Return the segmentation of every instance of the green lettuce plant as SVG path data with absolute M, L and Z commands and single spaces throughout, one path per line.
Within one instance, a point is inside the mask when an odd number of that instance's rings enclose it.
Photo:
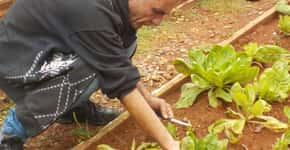
M 226 150 L 227 148 L 228 142 L 226 139 L 220 140 L 219 140 L 217 135 L 212 133 L 209 134 L 202 138 L 197 138 L 194 133 L 192 129 L 189 128 L 187 132 L 185 137 L 183 138 L 182 139 L 180 143 L 181 143 L 181 150 Z
M 223 130 L 225 133 L 225 134 L 232 144 L 233 143 L 237 143 L 240 139 L 242 137 L 243 131 L 246 121 L 246 119 L 240 114 L 238 114 L 238 118 L 232 119 L 220 119 L 216 121 L 211 125 L 208 127 L 208 131 L 211 133 L 217 134 L 222 132 Z M 228 110 L 227 114 L 229 111 L 233 111 L 232 110 Z M 234 114 L 237 112 L 233 112 Z
M 97 150 L 117 150 L 115 149 L 110 146 L 106 144 L 101 144 L 97 146 Z
M 175 125 L 169 122 L 168 122 L 166 126 L 167 129 L 174 139 L 177 139 L 177 129 Z
M 288 150 L 288 146 L 290 145 L 290 130 L 289 130 L 283 134 L 277 141 L 273 146 L 273 150 Z
M 89 130 L 87 122 L 85 127 L 84 127 L 80 124 L 77 117 L 76 116 L 75 112 L 73 112 L 73 118 L 78 127 L 79 128 L 76 128 L 72 130 L 72 134 L 76 136 L 77 137 L 79 141 L 83 141 L 87 140 L 96 134 L 96 132 L 94 131 Z
M 290 35 L 290 16 L 284 15 L 285 16 L 281 15 L 280 14 L 278 24 L 279 30 L 283 33 L 288 36 Z
M 158 143 L 150 142 L 142 142 L 140 145 L 136 146 L 136 143 L 134 138 L 133 141 L 131 145 L 130 150 L 161 150 L 160 145 L 159 147 Z M 114 148 L 109 145 L 105 144 L 101 144 L 97 146 L 97 150 L 118 150 Z
M 244 52 L 245 53 L 249 56 L 255 60 L 259 62 L 270 64 L 272 64 L 277 61 L 284 59 L 289 60 L 290 56 L 290 53 L 285 49 L 281 47 L 274 45 L 262 45 L 260 46 L 256 43 L 249 43 L 243 46 Z
M 246 119 L 247 120 L 249 120 L 253 118 L 258 116 L 263 115 L 264 112 L 269 112 L 271 109 L 271 105 L 270 105 L 265 101 L 262 99 L 260 99 L 256 101 L 256 94 L 255 87 L 251 84 L 247 84 L 245 88 L 242 88 L 240 84 L 239 83 L 235 83 L 232 87 L 230 91 L 231 94 L 233 98 L 233 100 L 237 107 L 238 112 L 242 112 Z
M 250 81 L 254 79 L 259 72 L 259 68 L 251 66 L 252 62 L 250 57 L 243 53 L 237 53 L 234 48 L 230 45 L 220 46 L 215 44 L 207 55 L 200 50 L 190 50 L 188 53 L 189 60 L 187 61 L 179 58 L 174 61 L 174 65 L 177 71 L 185 75 L 189 75 L 192 81 L 191 83 L 187 83 L 182 86 L 181 92 L 181 96 L 176 104 L 176 108 L 186 108 L 191 106 L 194 102 L 197 96 L 204 91 L 209 90 L 208 96 L 209 98 L 209 105 L 213 107 L 217 107 L 220 103 L 217 99 L 221 99 L 227 102 L 231 102 L 231 97 L 228 91 L 233 83 L 238 82 L 242 84 Z
M 285 115 L 288 119 L 288 124 L 290 124 L 290 106 L 284 106 L 284 107 L 283 111 Z
M 287 150 L 289 148 L 290 144 L 290 129 L 288 129 L 277 141 L 273 146 L 273 150 Z M 289 106 L 285 106 L 283 110 L 284 110 L 284 113 L 288 119 L 288 123 L 290 126 L 290 108 Z
M 180 140 L 180 144 L 181 150 L 226 150 L 228 142 L 226 139 L 222 140 L 219 140 L 216 134 L 211 133 L 202 138 L 197 138 L 194 133 L 194 131 L 192 127 L 188 127 L 186 132 L 186 136 L 184 137 Z M 177 140 L 179 139 L 177 135 L 177 129 L 175 125 L 169 122 L 168 122 L 166 127 L 173 137 Z
M 277 11 L 281 13 L 286 15 L 290 15 L 290 4 L 289 6 L 287 0 L 277 0 L 277 2 L 275 6 Z
M 284 101 L 288 98 L 290 90 L 290 76 L 289 72 L 290 68 L 287 61 L 278 61 L 270 68 L 265 69 L 265 70 L 261 75 L 258 80 L 255 84 L 255 87 L 258 95 L 260 99 L 263 99 L 270 102 L 276 101 L 280 102 Z
M 229 108 L 227 112 L 231 117 L 235 117 L 235 119 L 221 119 L 214 122 L 208 129 L 210 133 L 214 133 L 216 134 L 225 131 L 226 136 L 228 137 L 231 143 L 237 143 L 242 136 L 242 132 L 245 126 L 246 122 L 249 122 L 262 125 L 265 127 L 277 132 L 284 131 L 288 128 L 288 125 L 280 121 L 273 117 L 264 115 L 265 112 L 269 112 L 271 110 L 271 106 L 265 100 L 261 99 L 257 99 L 254 85 L 250 84 L 246 85 L 243 89 L 239 83 L 235 83 L 231 88 L 230 93 L 236 106 L 237 112 Z

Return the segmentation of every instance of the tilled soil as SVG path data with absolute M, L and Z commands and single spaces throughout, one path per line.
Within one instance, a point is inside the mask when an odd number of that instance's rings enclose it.
M 147 49 L 145 53 L 140 54 L 138 53 L 134 56 L 133 61 L 139 69 L 142 76 L 142 80 L 144 83 L 151 91 L 158 88 L 171 79 L 177 74 L 172 65 L 172 61 L 177 57 L 186 57 L 186 49 L 202 45 L 207 45 L 220 42 L 228 38 L 233 33 L 274 5 L 275 0 L 261 0 L 257 2 L 244 2 L 244 8 L 241 10 L 235 10 L 224 12 L 215 12 L 205 9 L 201 9 L 197 3 L 188 4 L 179 11 L 167 17 L 166 21 L 168 29 L 164 31 L 163 26 L 155 28 L 153 44 L 149 51 Z M 69 125 L 55 124 L 48 128 L 49 129 L 42 133 L 40 135 L 29 140 L 24 149 L 58 149 L 62 150 L 71 148 L 79 142 L 79 138 L 71 134 L 73 129 L 77 128 L 76 124 Z M 102 95 L 97 93 L 92 96 L 92 100 L 107 106 L 123 110 L 123 108 L 118 100 L 113 100 L 107 101 L 107 98 L 99 95 Z M 99 127 L 90 126 L 92 132 L 97 132 Z M 82 127 L 86 127 L 85 123 Z
M 190 120 L 194 127 L 198 137 L 205 136 L 208 132 L 208 126 L 212 124 L 215 120 L 228 117 L 224 113 L 226 110 L 226 105 L 217 109 L 212 108 L 208 106 L 208 100 L 207 95 L 208 94 L 204 93 L 199 96 L 197 101 L 192 107 L 185 109 L 174 109 L 175 114 L 176 118 Z M 133 118 L 130 118 L 127 120 L 108 134 L 95 144 L 89 149 L 94 149 L 95 145 L 102 144 L 108 144 L 115 148 L 124 150 L 129 148 L 134 138 L 139 144 L 142 141 L 153 141 L 136 123 Z M 240 38 L 233 44 L 237 49 L 241 49 L 242 45 L 246 44 L 249 42 L 256 42 L 260 44 L 277 44 L 277 39 L 279 39 L 279 45 L 289 50 L 290 50 L 290 37 L 286 37 L 279 32 L 277 24 L 278 19 L 277 15 L 276 17 L 271 19 L 255 28 L 248 34 Z M 281 133 L 276 133 L 267 129 L 263 129 L 259 131 L 258 127 L 252 124 L 247 123 L 243 133 L 243 136 L 239 142 L 234 145 L 230 143 L 228 149 L 233 150 L 245 149 L 254 150 L 271 150 L 272 146 L 275 142 L 277 138 L 281 136 Z M 290 105 L 290 98 L 286 102 L 282 103 L 273 103 L 272 111 L 267 114 L 275 117 L 283 122 L 287 122 L 287 118 L 283 114 L 282 110 L 285 105 Z M 170 94 L 164 97 L 168 102 L 174 106 L 174 104 L 180 95 L 180 89 L 170 92 Z M 185 128 L 179 126 L 178 135 L 183 136 L 185 133 Z

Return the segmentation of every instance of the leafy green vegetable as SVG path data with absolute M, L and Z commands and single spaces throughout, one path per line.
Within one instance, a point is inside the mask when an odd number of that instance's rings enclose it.
M 110 146 L 105 144 L 102 144 L 97 146 L 97 150 L 117 150 L 115 149 Z
M 173 137 L 175 139 L 177 139 L 177 130 L 176 126 L 169 122 L 168 122 L 166 126 L 166 127 L 169 132 Z
M 271 111 L 271 106 L 267 102 L 262 99 L 257 99 L 256 95 L 255 86 L 251 84 L 247 84 L 245 88 L 241 87 L 240 83 L 235 83 L 232 87 L 230 91 L 231 96 L 233 100 L 237 107 L 237 110 L 242 113 L 236 112 L 229 108 L 227 112 L 230 116 L 239 119 L 220 119 L 214 122 L 208 129 L 210 133 L 216 134 L 224 131 L 227 137 L 231 143 L 235 143 L 239 141 L 242 136 L 243 130 L 247 121 L 252 122 L 250 123 L 260 124 L 270 129 L 278 132 L 285 131 L 288 127 L 288 125 L 270 116 L 264 116 L 263 113 Z
M 231 143 L 235 143 L 239 141 L 239 140 L 242 136 L 242 134 L 246 121 L 244 118 L 239 118 L 241 119 L 221 119 L 216 121 L 211 125 L 208 128 L 209 132 L 212 133 L 217 134 L 223 131 L 225 131 L 226 135 L 229 139 Z
M 287 150 L 288 146 L 290 146 L 290 129 L 288 129 L 277 141 L 273 146 L 273 150 Z M 284 107 L 283 111 L 286 116 L 288 119 L 288 124 L 290 124 L 290 107 L 288 106 L 284 106 Z
M 228 141 L 226 139 L 220 140 L 218 138 L 216 134 L 211 133 L 200 139 L 198 139 L 195 135 L 192 130 L 188 130 L 187 133 L 187 134 L 181 141 L 181 150 L 226 150 L 227 148 Z
M 259 48 L 259 45 L 257 43 L 253 43 L 251 42 L 243 46 L 244 51 L 248 56 L 253 57 L 255 56 Z
M 173 65 L 174 63 L 175 68 L 178 72 L 183 74 L 186 75 L 190 75 L 192 73 L 192 69 L 191 66 L 190 66 L 186 63 L 184 63 L 184 60 L 177 58 L 178 59 L 174 60 Z
M 278 0 L 275 7 L 276 7 L 276 10 L 281 13 L 288 15 L 290 15 L 290 6 L 288 4 L 287 0 Z
M 158 143 L 147 142 L 143 142 L 135 149 L 138 150 L 161 150 L 161 148 L 159 147 Z
M 209 94 L 210 106 L 217 107 L 219 104 L 218 100 L 221 99 L 227 102 L 231 102 L 231 97 L 229 93 L 228 93 L 230 85 L 236 82 L 242 83 L 246 83 L 254 79 L 259 72 L 259 68 L 251 66 L 252 61 L 250 57 L 245 54 L 236 53 L 234 48 L 230 45 L 221 46 L 215 45 L 207 55 L 202 52 L 202 50 L 190 50 L 188 53 L 189 60 L 187 61 L 180 59 L 175 59 L 174 65 L 178 72 L 182 73 L 185 75 L 191 75 L 192 83 L 194 84 L 188 84 L 182 87 L 182 94 L 180 98 L 177 103 L 177 108 L 185 108 L 190 106 L 195 100 L 198 95 L 205 90 L 209 90 Z
M 269 63 L 271 64 L 279 60 L 285 59 L 289 59 L 289 52 L 285 49 L 281 47 L 274 45 L 264 45 L 260 46 L 256 43 L 249 43 L 243 46 L 243 48 L 245 53 L 249 56 L 260 62 L 265 63 Z
M 88 127 L 88 125 L 87 123 L 85 128 L 83 127 L 82 127 L 77 118 L 75 112 L 73 112 L 73 118 L 78 127 L 78 128 L 73 129 L 72 132 L 73 135 L 77 136 L 78 139 L 82 141 L 84 141 L 90 138 L 96 134 L 95 131 L 90 131 Z
M 196 140 L 190 137 L 191 136 L 187 136 L 185 137 L 181 140 L 181 150 L 196 150 L 196 145 L 194 140 Z
M 192 105 L 196 99 L 197 96 L 204 91 L 208 89 L 207 87 L 201 87 L 199 83 L 199 85 L 197 84 L 191 83 L 187 83 L 183 85 L 181 89 L 181 95 L 177 103 L 176 104 L 176 108 L 186 108 Z M 199 80 L 193 80 L 196 82 Z
M 207 135 L 203 138 L 198 140 L 197 146 L 196 149 L 199 150 L 226 150 L 227 148 L 228 141 L 226 139 L 222 140 L 219 140 L 216 134 L 211 134 L 211 133 Z
M 134 138 L 131 145 L 130 150 L 135 150 L 136 148 L 136 142 L 135 138 Z
M 290 125 L 290 107 L 288 106 L 284 106 L 284 107 L 283 111 L 286 116 L 288 118 L 288 122 Z
M 259 98 L 272 102 L 273 101 L 277 101 L 281 102 L 285 100 L 288 96 L 290 91 L 290 78 L 288 62 L 284 61 L 277 61 L 271 68 L 267 68 L 260 77 L 255 85 L 255 87 L 259 96 Z
M 280 139 L 279 138 L 275 144 L 274 143 L 273 150 L 288 150 L 289 147 L 288 147 L 290 144 L 290 130 L 288 130 L 288 131 L 284 133 Z
M 248 84 L 245 88 L 242 88 L 239 83 L 237 83 L 233 85 L 230 92 L 233 98 L 233 100 L 240 110 L 241 108 L 247 120 L 249 120 L 253 118 L 258 116 L 263 115 L 264 112 L 269 112 L 271 109 L 271 105 L 270 105 L 265 101 L 261 99 L 257 100 L 259 101 L 255 101 L 256 99 L 256 95 L 255 88 L 252 84 Z
M 252 120 L 250 121 L 251 123 L 260 124 L 267 128 L 268 128 L 276 132 L 282 132 L 287 130 L 288 129 L 288 125 L 287 124 L 280 121 L 273 117 L 269 116 L 257 116 L 256 118 L 259 120 Z
M 158 144 L 159 143 L 149 142 L 142 142 L 136 149 L 136 142 L 134 138 L 133 141 L 134 142 L 132 142 L 130 150 L 161 150 L 161 149 Z M 115 149 L 110 146 L 105 144 L 102 144 L 97 146 L 97 150 L 117 150 Z
M 290 34 L 290 16 L 286 16 L 280 15 L 279 18 L 278 24 L 279 30 L 285 34 L 285 35 L 289 36 Z

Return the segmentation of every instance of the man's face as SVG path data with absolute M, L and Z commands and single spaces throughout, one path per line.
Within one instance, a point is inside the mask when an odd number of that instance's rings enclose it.
M 137 29 L 144 25 L 159 25 L 161 22 L 164 16 L 170 12 L 175 6 L 177 4 L 177 0 L 129 0 L 130 18 L 130 22 L 132 26 L 136 29 Z

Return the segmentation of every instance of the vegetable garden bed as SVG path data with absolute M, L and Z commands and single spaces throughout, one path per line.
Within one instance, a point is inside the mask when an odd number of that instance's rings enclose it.
M 207 91 L 198 96 L 197 100 L 190 108 L 180 109 L 175 109 L 175 103 L 179 98 L 181 93 L 180 88 L 183 84 L 190 81 L 190 79 L 182 75 L 178 75 L 178 76 L 162 87 L 153 94 L 157 95 L 167 100 L 173 107 L 176 118 L 190 120 L 196 133 L 197 137 L 204 137 L 208 132 L 208 127 L 218 119 L 228 118 L 225 113 L 228 107 L 233 107 L 232 104 L 224 104 L 216 109 L 209 106 L 208 102 Z M 117 149 L 129 149 L 134 138 L 138 146 L 142 142 L 148 142 L 152 140 L 137 124 L 129 115 L 127 111 L 125 113 L 104 128 L 101 132 L 91 139 L 76 146 L 75 149 L 96 149 L 97 144 L 107 144 Z M 242 46 L 250 42 L 255 42 L 259 44 L 273 44 L 278 45 L 286 49 L 290 50 L 290 36 L 287 37 L 279 33 L 278 24 L 278 15 L 274 11 L 274 7 L 272 9 L 256 19 L 239 31 L 228 40 L 221 43 L 226 44 L 230 43 L 238 50 L 242 49 Z M 282 133 L 277 133 L 257 125 L 249 123 L 247 123 L 243 131 L 243 135 L 239 142 L 235 144 L 229 144 L 227 149 L 240 150 L 238 149 L 261 150 L 268 150 L 272 149 L 272 145 L 276 142 L 277 138 L 281 137 Z M 290 102 L 289 98 L 282 103 L 272 103 L 272 110 L 266 114 L 268 114 L 286 123 L 288 119 L 283 114 L 283 106 L 290 106 Z M 178 133 L 179 137 L 183 137 L 185 134 L 186 128 L 178 125 Z M 220 137 L 225 137 L 222 133 Z

